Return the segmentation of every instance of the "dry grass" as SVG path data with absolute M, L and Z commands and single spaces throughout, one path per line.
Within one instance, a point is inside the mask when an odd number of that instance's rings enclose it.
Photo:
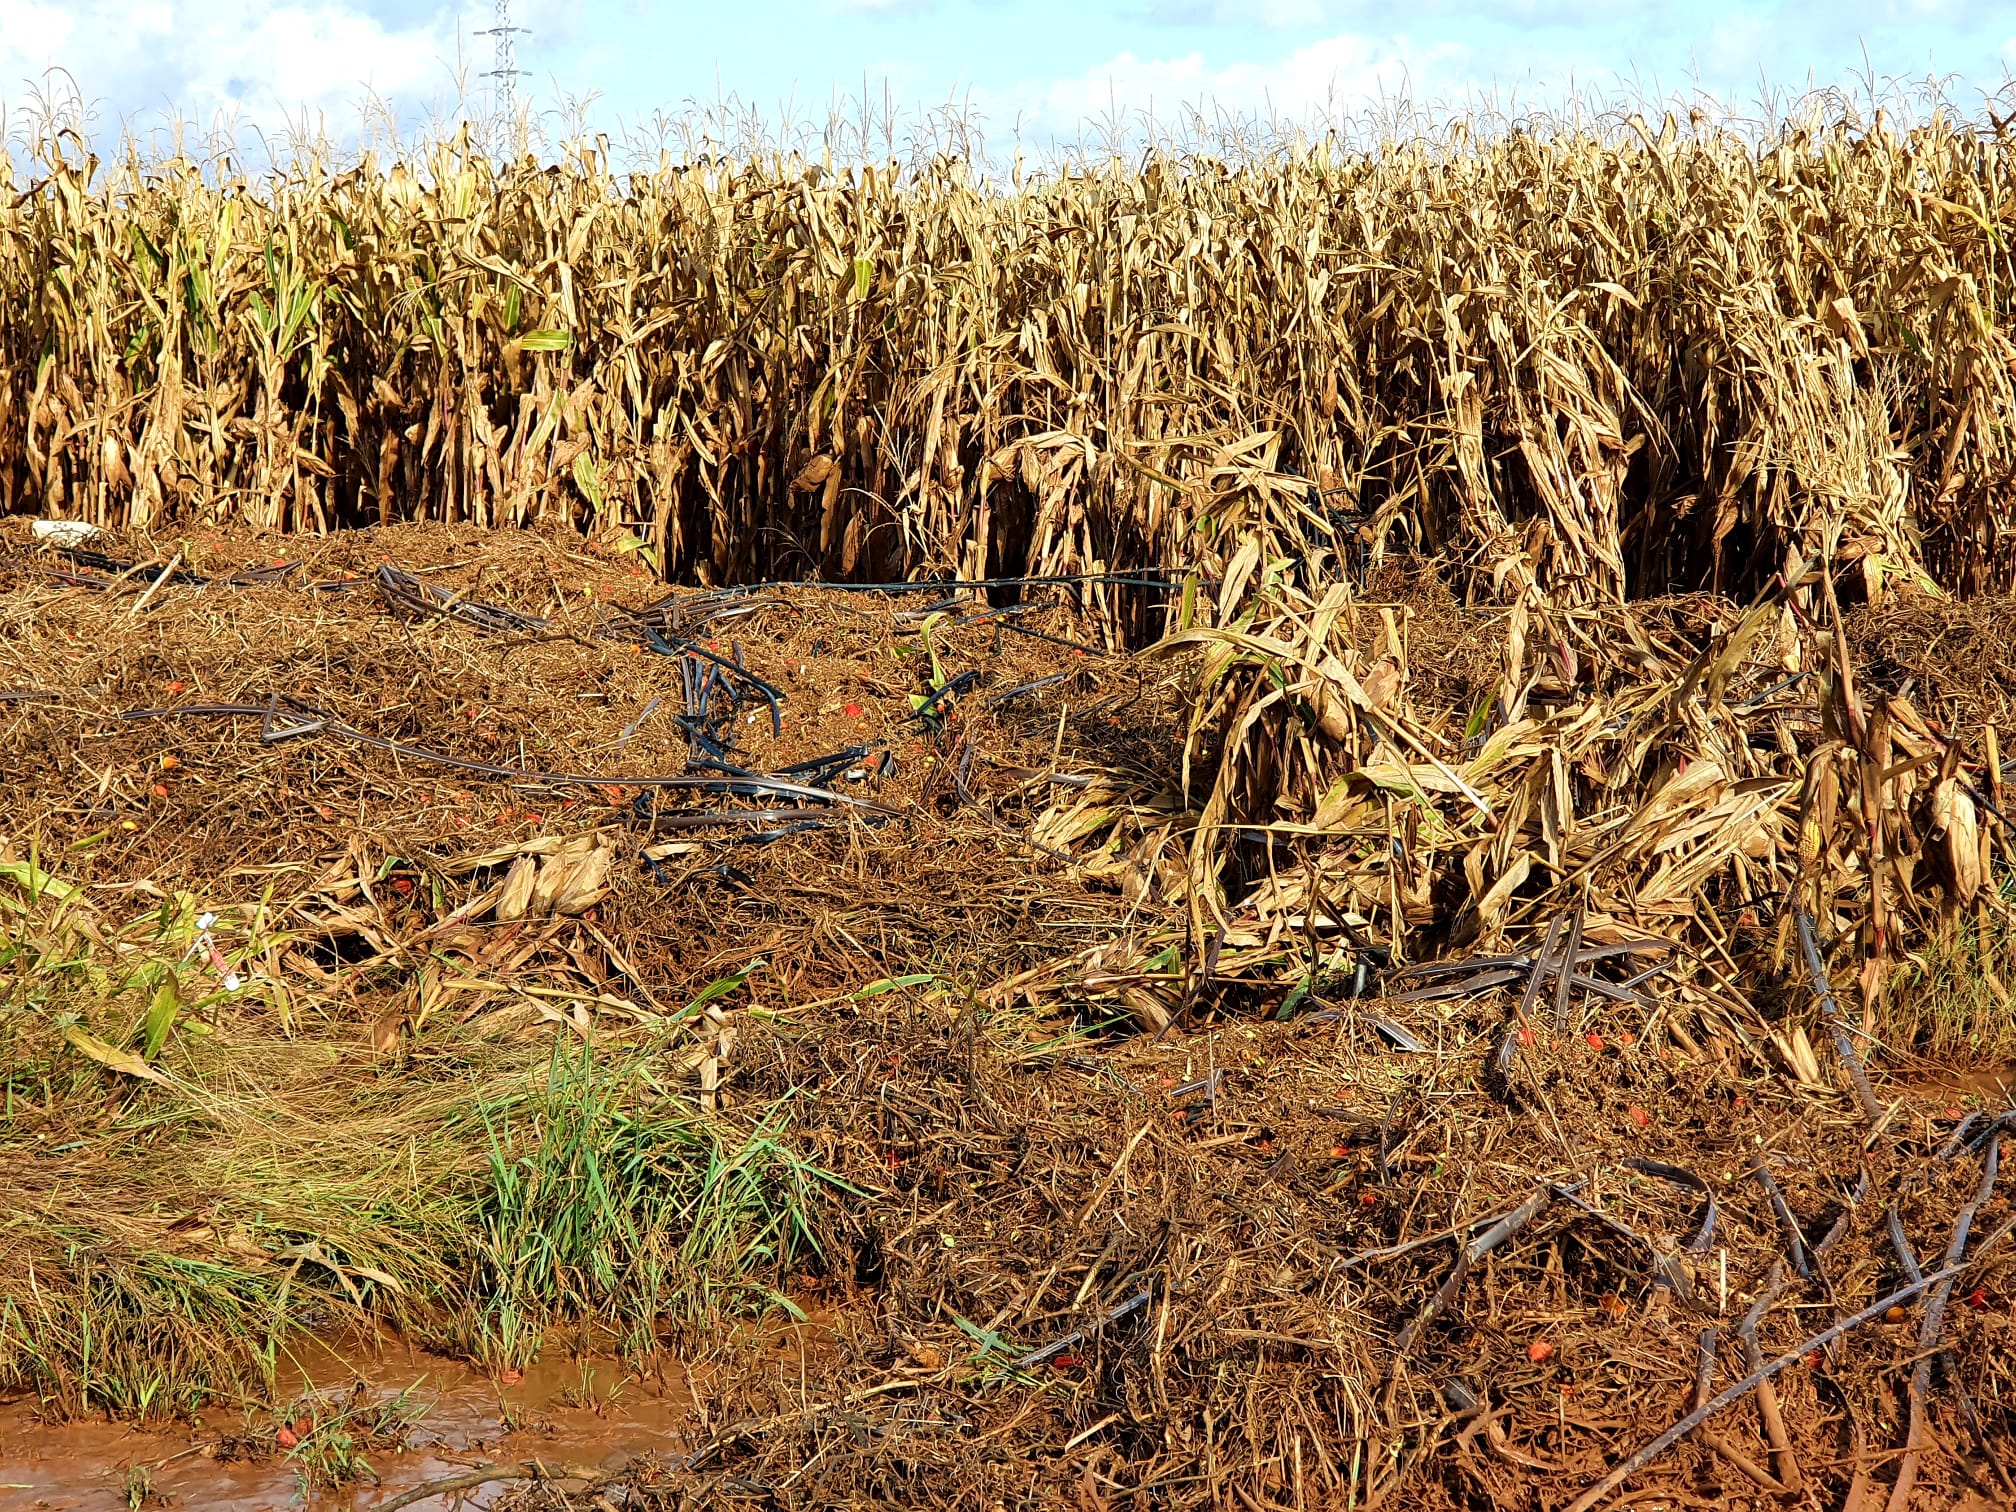
M 1962 590 L 2008 584 L 2012 424 L 2006 235 L 2012 188 L 2008 121 L 1938 112 L 1905 131 L 1836 114 L 1789 122 L 1760 143 L 1714 127 L 1452 133 L 1360 151 L 1329 142 L 1225 162 L 1190 155 L 1078 164 L 1003 185 L 958 161 L 838 172 L 794 158 L 690 162 L 625 176 L 592 148 L 555 165 L 492 162 L 460 138 L 408 161 L 329 172 L 311 161 L 255 182 L 186 158 L 93 163 L 51 138 L 0 220 L 0 507 L 141 527 L 215 519 L 302 530 L 362 521 L 563 522 L 627 527 L 672 580 L 1218 565 L 1253 523 L 1272 522 L 1309 547 L 1450 550 L 1483 582 L 1527 579 L 1573 602 L 1752 584 L 1824 547 L 1873 587 L 1923 574 Z
M 823 1162 L 867 1190 L 853 1287 L 840 1291 L 835 1355 L 809 1387 L 790 1371 L 745 1379 L 732 1409 L 653 1507 L 764 1493 L 781 1507 L 1390 1506 L 1441 1508 L 1560 1506 L 1691 1401 L 1697 1330 L 1720 1326 L 1717 1388 L 1742 1375 L 1736 1334 L 1782 1260 L 1783 1233 L 1749 1162 L 1761 1148 L 1812 1246 L 1840 1220 L 1823 1267 L 1847 1311 L 1884 1292 L 1895 1273 L 1882 1208 L 1896 1200 L 1916 1246 L 1937 1252 L 1980 1167 L 1928 1159 L 1944 1132 L 1943 1099 L 1906 1099 L 1899 1115 L 1920 1131 L 1867 1153 L 1855 1113 L 1724 1054 L 1688 1052 L 1639 1009 L 1609 1009 L 1606 1048 L 1543 1036 L 1530 1053 L 1535 1096 L 1505 1108 L 1491 1089 L 1496 1004 L 1381 1005 L 1426 1041 L 1427 1053 L 1395 1056 L 1363 1014 L 1281 1025 L 1214 1017 L 1187 1035 L 1107 1046 L 1020 1044 L 985 1014 L 945 1021 L 929 1003 L 879 1009 L 851 1023 L 767 1034 L 741 1075 L 757 1093 L 815 1081 L 826 1089 L 803 1134 Z M 1893 1324 L 1780 1378 L 1795 1456 L 1827 1505 L 1862 1465 L 1888 1484 L 1901 1359 L 1914 1331 Z M 1401 1342 L 1454 1261 L 1451 1231 L 1474 1233 L 1548 1182 L 1595 1174 L 1577 1193 L 1602 1215 L 1555 1200 L 1500 1254 L 1480 1262 L 1449 1312 Z M 1954 1304 L 1949 1323 L 1968 1389 L 2005 1445 L 2007 1310 Z M 1735 1501 L 1755 1489 L 1717 1450 L 1693 1438 L 1632 1486 L 1638 1499 Z M 1656 1251 L 1681 1252 L 1701 1223 L 1700 1196 L 1631 1168 L 1630 1160 L 1673 1163 L 1702 1175 L 1721 1204 L 1713 1248 L 1680 1258 L 1680 1290 L 1647 1282 Z M 1796 1308 L 1800 1284 L 1759 1311 L 1758 1344 L 1771 1357 L 1826 1324 L 1828 1304 Z M 1768 1458 L 1752 1404 L 1723 1418 L 1724 1440 Z M 1943 1489 L 1976 1473 L 1944 1450 L 1930 1476 Z M 2011 1274 L 2006 1244 L 1982 1256 L 1994 1298 Z M 1150 1304 L 1100 1331 L 1095 1325 L 1146 1290 Z M 1089 1329 L 1090 1336 L 1036 1360 L 1042 1347 Z M 1951 1452 L 1965 1432 L 1947 1418 L 1940 1433 Z M 1864 1161 L 1875 1186 L 1851 1202 Z M 526 1505 L 588 1507 L 586 1495 Z

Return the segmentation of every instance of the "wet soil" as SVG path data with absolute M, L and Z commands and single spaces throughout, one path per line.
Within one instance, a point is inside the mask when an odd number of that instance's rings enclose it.
M 196 1421 L 149 1431 L 99 1419 L 48 1421 L 32 1398 L 0 1404 L 0 1512 L 119 1512 L 138 1506 L 258 1512 L 291 1507 L 363 1512 L 408 1490 L 486 1462 L 535 1459 L 549 1464 L 615 1470 L 639 1458 L 670 1457 L 684 1448 L 696 1423 L 694 1382 L 680 1365 L 646 1375 L 616 1360 L 552 1358 L 501 1381 L 456 1361 L 390 1344 L 368 1353 L 320 1343 L 275 1395 L 283 1410 L 210 1408 Z M 306 1485 L 308 1467 L 326 1445 L 334 1415 L 347 1410 L 354 1435 L 356 1418 L 396 1405 L 397 1432 L 357 1450 L 374 1473 L 335 1488 Z M 282 1418 L 291 1411 L 307 1430 L 291 1448 L 281 1447 Z M 501 1492 L 494 1486 L 459 1492 L 463 1506 L 485 1506 Z M 425 1510 L 457 1505 L 455 1492 L 411 1504 Z

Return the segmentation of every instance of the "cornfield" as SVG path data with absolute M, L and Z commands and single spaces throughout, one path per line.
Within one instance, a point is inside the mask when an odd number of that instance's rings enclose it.
M 540 1461 L 479 1466 L 384 1502 L 531 1479 L 497 1506 L 852 1505 L 1511 1507 L 1578 1486 L 1571 1508 L 1760 1500 L 1943 1505 L 2010 1475 L 2015 1220 L 1994 1193 L 2007 1134 L 2016 833 L 2000 734 L 2016 726 L 2011 121 L 1925 109 L 1901 127 L 1839 109 L 1755 133 L 1672 119 L 1076 160 L 1004 181 L 959 156 L 847 169 L 776 151 L 616 171 L 606 147 L 500 162 L 465 133 L 391 160 L 237 175 L 223 159 L 90 155 L 47 131 L 0 214 L 0 511 L 87 520 L 95 531 L 0 519 L 0 963 L 0 1187 L 0 1387 L 131 1419 L 264 1402 L 233 1448 L 337 1479 L 355 1445 L 330 1405 L 276 1409 L 286 1342 L 339 1323 L 483 1360 L 500 1393 L 557 1343 L 621 1333 L 624 1383 L 703 1382 L 679 1458 L 554 1482 Z M 804 1351 L 747 1316 L 789 1296 Z
M 1905 128 L 1843 111 L 1752 137 L 1699 123 L 1442 135 L 1360 150 L 1331 140 L 1227 161 L 1174 153 L 1069 165 L 1007 184 L 960 160 L 842 170 L 784 154 L 619 173 L 599 146 L 552 163 L 492 161 L 463 134 L 404 161 L 327 168 L 310 159 L 257 180 L 184 157 L 94 160 L 74 137 L 48 136 L 0 217 L 0 507 L 141 529 L 202 520 L 294 531 L 412 520 L 632 531 L 667 579 L 860 578 L 1225 567 L 1231 540 L 1264 521 L 1295 551 L 1447 554 L 1475 591 L 1586 606 L 1687 588 L 1746 593 L 1795 563 L 1827 557 L 1860 595 L 1913 578 L 1969 593 L 2010 584 L 2013 433 L 2010 122 L 1934 111 Z

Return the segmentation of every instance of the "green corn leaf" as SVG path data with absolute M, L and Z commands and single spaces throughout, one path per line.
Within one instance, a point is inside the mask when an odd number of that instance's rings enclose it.
M 180 999 L 177 979 L 172 972 L 165 975 L 155 991 L 141 1025 L 143 1058 L 150 1063 L 156 1059 L 179 1014 Z

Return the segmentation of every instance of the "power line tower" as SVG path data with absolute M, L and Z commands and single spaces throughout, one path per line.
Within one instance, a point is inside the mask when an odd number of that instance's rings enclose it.
M 528 72 L 516 66 L 515 35 L 529 33 L 529 29 L 512 25 L 510 13 L 510 0 L 495 0 L 495 25 L 477 33 L 493 37 L 495 67 L 484 76 L 494 80 L 494 99 L 501 113 L 508 117 L 515 116 L 515 81 L 517 77 L 528 76 Z

